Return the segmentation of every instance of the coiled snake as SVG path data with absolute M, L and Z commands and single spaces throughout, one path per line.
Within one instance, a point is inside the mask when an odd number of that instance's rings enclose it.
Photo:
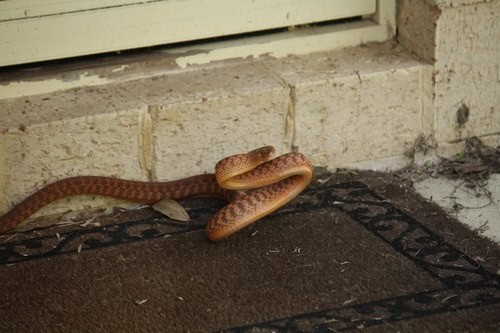
M 193 197 L 221 197 L 230 203 L 212 216 L 206 228 L 206 234 L 209 239 L 215 241 L 223 239 L 264 216 L 280 208 L 299 194 L 311 181 L 313 170 L 310 162 L 302 154 L 292 152 L 273 159 L 274 147 L 266 146 L 251 151 L 245 154 L 234 155 L 223 159 L 217 163 L 215 174 L 203 174 L 179 180 L 167 182 L 144 182 L 94 176 L 79 176 L 60 180 L 50 184 L 36 192 L 15 206 L 0 218 L 0 234 L 11 230 L 38 210 L 51 202 L 64 197 L 81 194 L 100 195 L 149 204 L 155 203 L 165 198 L 177 200 Z M 247 194 L 248 189 L 255 189 Z

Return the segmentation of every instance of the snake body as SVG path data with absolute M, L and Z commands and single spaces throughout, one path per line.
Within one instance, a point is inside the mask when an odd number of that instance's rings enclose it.
M 20 202 L 4 215 L 0 217 L 0 234 L 10 231 L 41 208 L 54 201 L 69 196 L 84 194 L 107 196 L 141 203 L 152 204 L 166 198 L 177 200 L 193 197 L 219 197 L 229 201 L 227 205 L 211 217 L 206 229 L 206 235 L 211 240 L 216 241 L 226 238 L 240 229 L 280 208 L 294 198 L 310 183 L 313 172 L 311 164 L 302 154 L 292 152 L 273 159 L 274 147 L 265 146 L 246 153 L 227 157 L 217 163 L 215 174 L 203 174 L 168 182 L 145 182 L 95 176 L 80 176 L 63 179 L 50 184 Z M 248 193 L 245 191 L 254 189 Z

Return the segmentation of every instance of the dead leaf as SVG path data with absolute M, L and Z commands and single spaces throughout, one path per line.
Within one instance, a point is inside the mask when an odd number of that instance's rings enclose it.
M 166 198 L 152 205 L 153 209 L 163 214 L 172 219 L 185 222 L 190 221 L 189 215 L 183 207 L 177 202 L 175 200 Z

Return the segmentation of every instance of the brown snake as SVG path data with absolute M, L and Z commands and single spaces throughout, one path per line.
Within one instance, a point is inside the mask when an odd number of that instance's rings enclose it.
M 217 163 L 215 174 L 203 174 L 168 182 L 144 182 L 94 176 L 79 176 L 60 180 L 50 184 L 36 192 L 15 206 L 0 218 L 0 234 L 10 231 L 38 210 L 51 202 L 64 197 L 83 194 L 100 195 L 149 204 L 155 203 L 165 198 L 177 200 L 193 197 L 221 197 L 230 203 L 211 217 L 206 229 L 206 234 L 209 239 L 215 241 L 223 239 L 244 227 L 283 206 L 295 197 L 310 183 L 313 172 L 311 164 L 302 154 L 292 152 L 273 159 L 274 149 L 271 145 L 250 151 L 246 154 L 234 155 L 223 159 Z M 248 193 L 243 190 L 255 189 Z

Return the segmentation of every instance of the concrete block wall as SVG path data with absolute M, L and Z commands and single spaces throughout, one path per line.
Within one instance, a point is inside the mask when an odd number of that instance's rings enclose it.
M 500 1 L 462 0 L 403 0 L 399 2 L 398 25 L 398 39 L 403 46 L 422 59 L 432 64 L 433 68 L 431 87 L 432 92 L 433 124 L 432 132 L 437 144 L 437 151 L 439 155 L 449 156 L 463 149 L 463 141 L 472 136 L 479 136 L 485 143 L 496 146 L 500 144 Z
M 104 85 L 67 89 L 49 93 L 1 100 L 0 145 L 3 149 L 0 206 L 1 212 L 44 185 L 57 179 L 78 175 L 103 175 L 141 180 L 171 180 L 206 172 L 213 172 L 215 163 L 221 158 L 265 145 L 274 145 L 279 153 L 298 150 L 306 154 L 315 165 L 333 168 L 353 166 L 388 167 L 396 163 L 404 165 L 406 147 L 427 129 L 429 116 L 424 106 L 429 97 L 422 87 L 431 74 L 430 66 L 414 58 L 393 42 L 289 58 L 233 61 L 186 70 L 155 74 L 133 80 L 118 79 Z M 96 198 L 78 198 L 65 200 L 42 211 L 43 215 L 64 210 L 123 203 Z M 100 67 L 98 74 L 106 78 L 106 72 Z M 116 74 L 115 68 L 109 67 L 109 73 Z
M 414 60 L 400 49 L 395 49 L 393 44 L 386 44 L 384 48 L 380 45 L 346 50 L 332 54 L 318 54 L 302 59 L 300 64 L 296 59 L 285 60 L 291 70 L 282 73 L 282 77 L 291 86 L 293 107 L 295 111 L 295 134 L 293 145 L 309 156 L 315 165 L 330 167 L 339 167 L 373 169 L 397 169 L 407 164 L 405 152 L 418 136 L 427 134 L 430 123 L 430 109 L 424 107 L 430 97 L 423 88 L 426 80 L 430 79 L 431 68 L 424 63 Z

